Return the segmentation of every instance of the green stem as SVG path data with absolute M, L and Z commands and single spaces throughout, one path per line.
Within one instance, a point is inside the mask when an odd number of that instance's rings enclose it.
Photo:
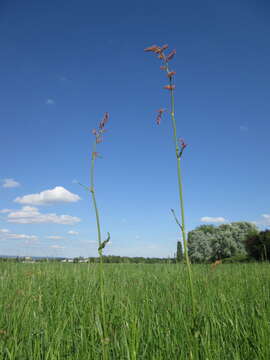
M 101 242 L 101 232 L 99 214 L 95 195 L 94 180 L 94 168 L 96 156 L 96 140 L 93 146 L 93 150 L 91 159 L 90 180 L 90 191 L 91 193 L 95 211 L 97 228 L 98 236 L 98 243 L 99 263 L 100 285 L 100 295 L 101 305 L 102 321 L 103 339 L 101 339 L 102 343 L 102 347 L 103 359 L 108 359 L 108 354 L 106 345 L 105 340 L 107 336 L 106 331 L 106 321 L 105 312 L 104 289 L 104 278 L 103 257 L 102 248 L 100 248 Z
M 175 150 L 177 162 L 178 188 L 179 186 L 179 196 L 181 212 L 181 229 L 184 246 L 185 257 L 188 269 L 190 287 L 192 302 L 192 307 L 193 315 L 195 315 L 195 302 L 193 286 L 192 273 L 190 261 L 188 254 L 188 250 L 187 243 L 185 228 L 185 218 L 184 205 L 183 194 L 182 183 L 181 166 L 180 151 L 178 142 L 175 115 L 175 111 L 174 92 L 172 87 L 170 91 L 171 107 L 171 116 L 173 129 L 173 133 L 175 145 Z M 171 76 L 170 78 L 170 85 L 173 85 Z M 169 72 L 168 65 L 166 65 L 167 69 L 167 73 Z

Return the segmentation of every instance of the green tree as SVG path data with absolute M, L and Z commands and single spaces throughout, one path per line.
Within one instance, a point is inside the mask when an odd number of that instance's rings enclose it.
M 230 224 L 223 224 L 217 227 L 210 225 L 203 225 L 196 228 L 188 233 L 188 248 L 190 257 L 192 262 L 206 262 L 238 255 L 246 255 L 245 242 L 246 239 L 249 234 L 258 232 L 257 227 L 253 224 L 246 222 L 234 222 Z
M 178 241 L 177 244 L 176 260 L 177 262 L 181 262 L 183 259 L 183 252 L 182 245 L 181 241 Z
M 250 233 L 245 242 L 246 249 L 249 255 L 250 256 L 259 261 L 263 261 L 268 260 L 269 262 L 270 256 L 270 230 L 264 230 L 266 231 L 262 231 L 259 233 L 255 233 L 257 232 Z
M 194 230 L 190 231 L 188 234 L 188 249 L 190 258 L 193 263 L 200 263 L 209 261 L 212 255 L 211 242 L 213 238 L 213 234 L 209 232 L 205 232 L 198 227 Z

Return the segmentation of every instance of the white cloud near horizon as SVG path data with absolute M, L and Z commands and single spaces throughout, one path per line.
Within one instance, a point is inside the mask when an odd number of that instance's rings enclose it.
M 80 233 L 76 231 L 71 230 L 67 232 L 69 233 L 67 234 L 73 235 L 77 235 Z
M 68 215 L 58 215 L 54 213 L 47 213 L 43 214 L 39 212 L 39 210 L 35 207 L 23 206 L 21 210 L 15 210 L 10 212 L 7 217 L 7 221 L 11 223 L 29 224 L 38 223 L 51 223 L 58 224 L 73 225 L 81 221 L 80 218 Z
M 46 205 L 60 203 L 65 203 L 76 202 L 80 200 L 80 197 L 77 195 L 72 193 L 63 187 L 61 186 L 56 186 L 55 188 L 42 191 L 40 193 L 34 194 L 25 195 L 21 197 L 17 197 L 14 201 L 15 202 L 23 204 L 38 205 Z
M 46 238 L 55 240 L 59 239 L 63 239 L 63 237 L 62 236 L 52 235 L 50 236 L 46 236 Z
M 262 219 L 258 221 L 254 221 L 253 223 L 257 224 L 255 225 L 260 225 L 268 227 L 270 227 L 270 214 L 263 214 L 261 215 Z
M 0 213 L 7 213 L 13 211 L 10 209 L 2 209 L 1 211 L 0 209 Z
M 33 235 L 20 234 L 10 233 L 11 232 L 7 229 L 0 229 L 0 239 L 4 240 L 9 239 L 16 239 L 33 240 L 37 240 L 38 238 L 37 236 Z
M 49 247 L 56 249 L 64 249 L 65 247 L 55 244 L 56 245 L 52 245 Z
M 2 180 L 3 184 L 2 187 L 6 188 L 10 188 L 19 187 L 20 185 L 20 183 L 16 181 L 12 178 L 6 178 Z
M 223 217 L 212 217 L 204 216 L 206 217 L 202 217 L 200 220 L 201 222 L 212 223 L 220 223 L 228 221 Z

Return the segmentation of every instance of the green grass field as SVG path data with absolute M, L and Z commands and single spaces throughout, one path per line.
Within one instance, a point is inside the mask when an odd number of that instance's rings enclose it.
M 158 359 L 162 360 L 173 359 L 270 360 L 270 268 L 268 264 L 245 264 L 219 265 L 213 272 L 209 265 L 196 265 L 192 266 L 194 277 L 194 288 L 196 300 L 196 315 L 194 319 L 192 313 L 187 272 L 185 265 L 141 265 L 117 264 L 105 265 L 105 280 L 106 338 L 102 338 L 98 265 L 86 264 L 39 263 L 35 264 L 11 263 L 0 263 L 1 304 L 0 331 L 0 359 L 24 360 L 102 359 L 102 348 L 106 350 L 109 359 Z

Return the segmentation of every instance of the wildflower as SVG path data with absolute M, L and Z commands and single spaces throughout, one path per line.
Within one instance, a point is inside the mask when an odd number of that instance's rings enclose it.
M 160 47 L 157 46 L 157 45 L 153 45 L 145 49 L 144 50 L 144 51 L 149 52 L 153 52 L 158 53 L 156 52 L 160 51 Z
M 92 153 L 93 159 L 97 159 L 95 158 L 100 157 L 100 154 L 98 152 L 94 152 Z
M 167 85 L 163 87 L 165 88 L 163 89 L 171 90 L 171 91 L 175 89 L 175 85 Z
M 103 140 L 102 136 L 97 136 L 96 139 L 96 143 L 98 144 L 102 142 Z
M 165 109 L 160 109 L 157 111 L 158 113 L 156 120 L 157 125 L 161 125 L 160 124 L 162 117 L 163 112 L 164 114 Z
M 168 72 L 167 76 L 170 78 L 171 78 L 177 73 L 174 71 L 170 71 L 172 72 Z
M 168 48 L 168 44 L 166 44 L 162 46 L 161 49 L 162 52 Z
M 187 145 L 184 141 L 184 139 L 180 138 L 179 137 L 179 142 L 181 146 L 182 149 L 184 149 L 188 146 Z
M 104 116 L 102 120 L 99 125 L 99 129 L 103 129 L 105 125 L 108 121 L 109 120 L 109 116 L 108 112 L 105 112 Z
M 166 58 L 166 62 L 170 61 L 174 56 L 176 54 L 176 50 L 174 50 L 176 49 L 172 50 Z
M 97 135 L 97 131 L 98 130 L 94 129 L 92 130 L 92 134 Z

